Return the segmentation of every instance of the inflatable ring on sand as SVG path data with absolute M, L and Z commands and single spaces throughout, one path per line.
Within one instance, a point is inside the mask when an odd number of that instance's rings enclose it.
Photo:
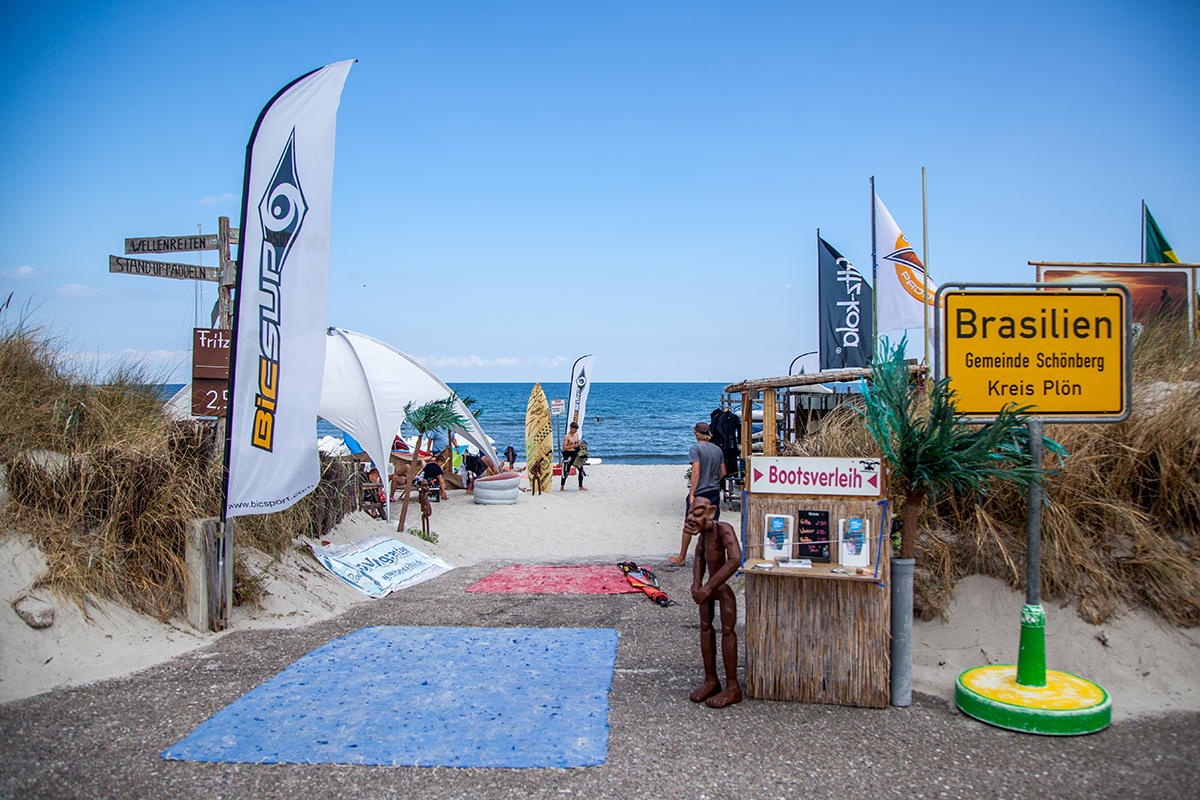
M 518 473 L 510 472 L 506 472 L 498 475 L 478 478 L 474 481 L 474 486 L 481 488 L 485 488 L 491 491 L 498 490 L 506 490 L 518 488 L 521 477 Z
M 517 500 L 516 495 L 510 497 L 506 497 L 502 499 L 482 497 L 476 495 L 474 501 L 476 504 L 489 505 L 507 505 L 516 504 Z
M 474 482 L 473 495 L 475 504 L 516 504 L 519 493 L 520 476 L 515 473 L 503 473 L 499 475 L 478 479 Z

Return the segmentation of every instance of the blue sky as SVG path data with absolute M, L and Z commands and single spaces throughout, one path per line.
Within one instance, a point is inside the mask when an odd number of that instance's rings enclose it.
M 1029 260 L 1137 261 L 1143 197 L 1183 261 L 1200 261 L 1200 9 L 1193 3 L 843 3 L 358 3 L 349 1 L 216 7 L 168 2 L 11 4 L 0 10 L 3 116 L 0 120 L 0 291 L 63 337 L 66 350 L 96 364 L 138 359 L 169 380 L 186 380 L 196 293 L 189 282 L 108 274 L 107 261 L 129 237 L 214 232 L 219 214 L 238 220 L 246 139 L 262 106 L 289 80 L 327 63 L 356 57 L 339 107 L 328 322 L 382 339 L 420 359 L 446 381 L 566 381 L 576 356 L 596 353 L 596 381 L 733 381 L 786 374 L 793 357 L 816 348 L 816 229 L 863 271 L 870 271 L 869 177 L 918 252 L 921 248 L 921 166 L 928 168 L 929 270 L 935 281 L 1033 281 Z M 215 300 L 215 284 L 204 284 L 202 320 Z

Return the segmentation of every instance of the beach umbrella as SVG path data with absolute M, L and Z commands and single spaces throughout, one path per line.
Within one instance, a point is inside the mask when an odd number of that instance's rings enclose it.
M 383 342 L 357 332 L 331 327 L 326 338 L 325 370 L 319 409 L 320 416 L 352 436 L 384 473 L 389 462 L 392 442 L 405 418 L 404 408 L 408 404 L 419 407 L 431 401 L 448 398 L 453 392 L 445 383 L 410 356 Z M 475 445 L 495 463 L 500 463 L 488 437 L 462 401 L 455 402 L 455 410 L 467 424 L 462 428 L 452 428 L 454 433 Z

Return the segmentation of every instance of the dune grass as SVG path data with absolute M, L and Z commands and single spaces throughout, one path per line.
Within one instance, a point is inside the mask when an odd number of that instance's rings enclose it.
M 1196 345 L 1179 326 L 1150 324 L 1140 335 L 1134 351 L 1134 399 L 1130 419 L 1116 424 L 1047 425 L 1045 435 L 1062 445 L 1069 455 L 1063 460 L 1048 454 L 1044 466 L 1056 471 L 1046 479 L 1041 568 L 1043 598 L 1075 602 L 1082 617 L 1098 625 L 1126 607 L 1143 605 L 1182 628 L 1200 625 L 1200 365 Z M 976 572 L 998 578 L 1024 591 L 1026 503 L 1024 493 L 1008 483 L 996 483 L 983 495 L 943 492 L 921 512 L 914 587 L 914 610 L 925 620 L 944 614 L 956 581 Z M 879 448 L 867 430 L 860 410 L 848 405 L 832 413 L 814 435 L 785 447 L 788 455 L 831 456 L 879 455 Z M 890 486 L 893 519 L 903 514 L 903 498 Z
M 0 326 L 0 463 L 9 497 L 2 519 L 4 530 L 22 532 L 43 552 L 49 567 L 35 583 L 76 601 L 85 611 L 90 598 L 119 599 L 140 611 L 164 620 L 182 612 L 187 524 L 191 519 L 218 516 L 223 457 L 212 423 L 174 419 L 163 414 L 160 380 L 133 365 L 123 365 L 101 379 L 77 374 L 63 363 L 64 343 L 44 329 L 16 320 Z M 319 537 L 338 523 L 352 501 L 348 470 L 335 460 L 323 460 L 321 485 L 289 511 L 262 517 L 242 517 L 235 527 L 235 600 L 255 601 L 255 582 L 236 550 L 248 546 L 278 556 L 301 535 Z

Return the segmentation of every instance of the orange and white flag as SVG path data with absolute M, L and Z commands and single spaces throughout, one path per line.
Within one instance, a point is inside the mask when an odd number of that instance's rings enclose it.
M 888 332 L 925 327 L 926 323 L 922 316 L 922 309 L 926 312 L 929 328 L 933 328 L 933 307 L 937 286 L 930 278 L 927 284 L 923 265 L 879 197 L 875 194 L 875 234 L 877 254 L 877 283 L 875 287 L 878 319 L 877 332 Z

